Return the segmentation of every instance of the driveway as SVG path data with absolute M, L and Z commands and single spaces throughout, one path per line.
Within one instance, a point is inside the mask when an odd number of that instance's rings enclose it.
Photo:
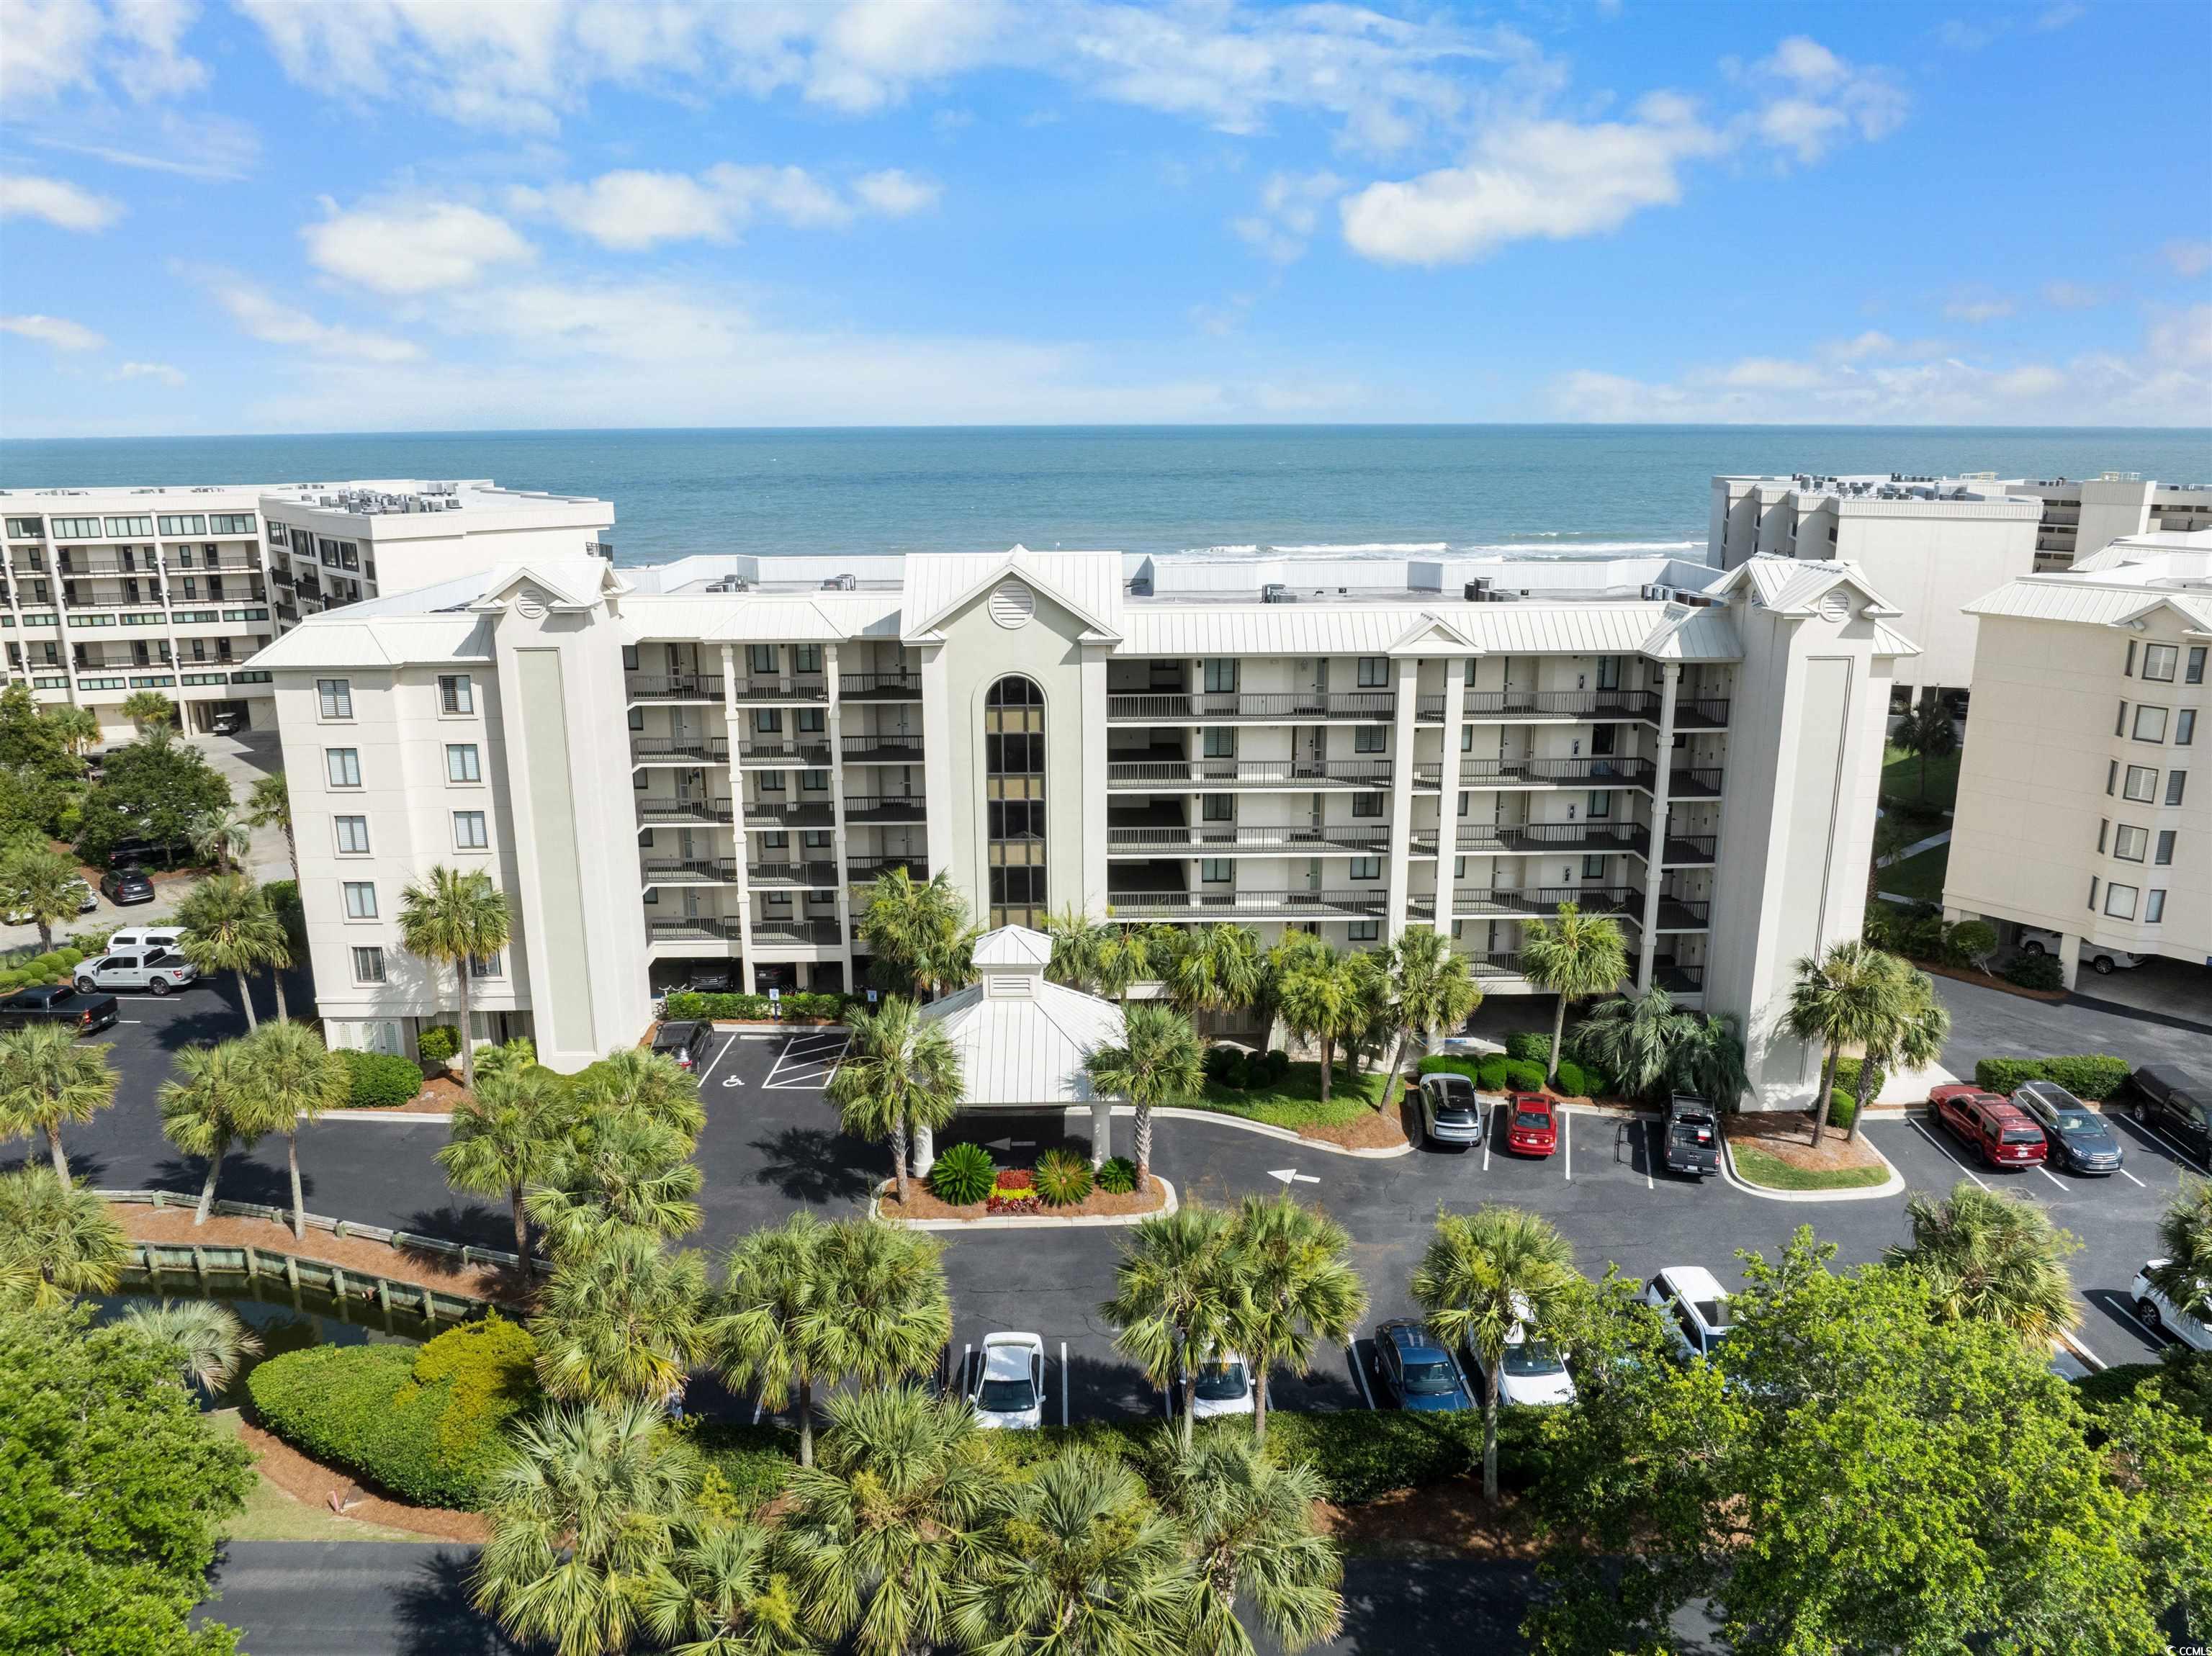
M 1962 1078 L 1971 1078 L 1975 1063 L 1985 1057 L 2108 1053 L 2122 1057 L 2133 1066 L 2162 1061 L 2212 1075 L 2212 1003 L 2199 1006 L 2193 1022 L 2159 1010 L 2130 1008 L 2102 998 L 2124 973 L 2108 978 L 2083 975 L 2084 992 L 2055 1003 L 2039 1001 L 1949 978 L 1934 978 L 1938 995 L 1952 1015 L 1952 1029 L 1942 1063 Z

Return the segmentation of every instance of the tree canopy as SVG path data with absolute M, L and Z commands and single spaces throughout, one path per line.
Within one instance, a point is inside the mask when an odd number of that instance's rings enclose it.
M 190 744 L 140 740 L 108 751 L 101 779 L 87 792 L 82 805 L 76 844 L 80 855 L 91 863 L 104 863 L 115 846 L 141 839 L 161 845 L 190 844 L 194 820 L 206 813 L 228 810 L 231 804 L 230 786 Z

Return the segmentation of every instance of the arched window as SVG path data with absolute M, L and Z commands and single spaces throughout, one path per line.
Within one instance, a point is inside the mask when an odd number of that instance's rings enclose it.
M 987 693 L 984 721 L 989 925 L 1042 925 L 1047 911 L 1044 701 L 1040 688 L 1028 677 L 1010 675 L 995 682 Z

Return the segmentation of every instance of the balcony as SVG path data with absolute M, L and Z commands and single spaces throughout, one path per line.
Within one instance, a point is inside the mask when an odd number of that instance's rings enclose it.
M 1653 929 L 1659 932 L 1686 932 L 1707 931 L 1710 926 L 1711 901 L 1706 900 L 1686 900 L 1662 894 L 1659 901 Z
M 915 671 L 842 673 L 839 679 L 840 701 L 864 701 L 918 700 L 921 693 L 921 675 Z
M 848 822 L 920 822 L 926 820 L 926 803 L 923 796 L 875 795 L 847 795 L 843 810 Z
M 723 941 L 736 943 L 741 938 L 740 923 L 737 919 L 714 916 L 653 917 L 647 920 L 648 941 L 653 943 L 688 941 Z
M 1679 767 L 1670 771 L 1668 791 L 1670 798 L 1719 798 L 1724 773 L 1721 767 Z
M 828 701 L 826 682 L 820 679 L 790 679 L 762 676 L 738 682 L 731 693 L 735 701 L 750 703 L 823 703 Z
M 725 681 L 720 676 L 648 675 L 626 674 L 626 691 L 629 701 L 723 701 Z M 301 591 L 309 590 L 303 581 Z
M 1513 951 L 1486 952 L 1478 951 L 1462 951 L 1474 974 L 1480 980 L 1489 980 L 1521 978 L 1525 975 L 1519 955 Z
M 1459 766 L 1459 783 L 1462 788 L 1515 787 L 1651 788 L 1656 771 L 1650 760 L 1630 756 L 1509 760 L 1462 758 Z M 1414 766 L 1415 787 L 1433 791 L 1441 788 L 1441 763 L 1425 762 Z
M 1371 891 L 1267 891 L 1223 888 L 1218 889 L 1137 891 L 1109 889 L 1107 910 L 1113 918 L 1208 919 L 1228 915 L 1251 917 L 1278 916 L 1309 919 L 1377 918 L 1387 911 L 1387 893 L 1379 888 Z
M 829 768 L 832 759 L 826 737 L 815 742 L 744 742 L 737 749 L 741 764 L 771 767 Z
M 912 880 L 925 881 L 930 877 L 926 862 L 909 859 L 892 859 L 870 862 L 849 862 L 848 865 L 848 880 L 854 888 L 867 885 L 899 870 L 904 870 Z
M 750 929 L 751 941 L 756 947 L 781 947 L 838 946 L 844 941 L 842 927 L 835 919 L 819 919 L 767 918 L 753 920 Z
M 1510 916 L 1547 918 L 1554 915 L 1561 903 L 1575 902 L 1583 913 L 1640 919 L 1644 901 L 1644 891 L 1632 887 L 1565 886 L 1515 889 L 1454 887 L 1453 908 L 1454 916 L 1492 918 Z M 1433 895 L 1428 901 L 1433 912 Z
M 734 884 L 738 875 L 735 859 L 690 860 L 647 858 L 642 864 L 642 872 L 647 885 L 674 884 Z
M 662 823 L 732 823 L 734 820 L 732 799 L 726 798 L 715 799 L 639 800 L 640 822 L 648 825 Z
M 751 887 L 761 888 L 834 889 L 838 883 L 836 865 L 834 861 L 811 861 L 801 863 L 765 862 L 747 864 L 747 881 Z
M 1662 722 L 1663 695 L 1650 689 L 1604 689 L 1567 691 L 1503 690 L 1465 692 L 1463 716 L 1472 722 L 1644 722 L 1656 726 Z M 1730 703 L 1726 698 L 1694 698 L 1677 695 L 1674 727 L 1683 730 L 1717 730 L 1727 727 Z M 1434 693 L 1419 697 L 1416 716 L 1424 722 L 1442 722 L 1446 697 Z
M 923 753 L 921 737 L 901 733 L 848 735 L 842 737 L 841 748 L 844 761 L 849 764 L 908 764 L 921 762 Z
M 744 817 L 747 826 L 775 828 L 790 827 L 830 827 L 835 822 L 833 808 L 826 797 L 818 799 L 793 802 L 761 798 L 747 799 L 744 805 Z
M 1650 833 L 1642 824 L 1595 819 L 1581 822 L 1532 824 L 1517 827 L 1459 827 L 1453 843 L 1455 854 L 1541 855 L 1559 850 L 1647 855 Z M 1434 855 L 1437 838 L 1432 832 L 1416 835 L 1416 846 Z
M 1654 982 L 1673 994 L 1698 993 L 1705 987 L 1705 969 L 1702 964 L 1681 964 L 1672 955 L 1656 955 L 1654 959 Z
M 1389 786 L 1393 761 L 1388 759 L 1328 761 L 1297 759 L 1244 761 L 1222 759 L 1153 759 L 1108 761 L 1109 787 L 1137 790 L 1188 787 L 1273 787 L 1304 788 L 1337 786 L 1376 789 Z
M 1275 722 L 1321 719 L 1342 719 L 1378 722 L 1394 718 L 1396 694 L 1387 689 L 1339 693 L 1308 692 L 1260 693 L 1164 693 L 1109 695 L 1109 722 L 1158 723 L 1255 720 Z
M 1391 832 L 1387 826 L 1246 827 L 1222 824 L 1192 827 L 1115 827 L 1109 824 L 1109 856 L 1145 856 L 1185 855 L 1212 857 L 1243 852 L 1306 855 L 1352 854 L 1381 855 L 1388 852 Z
M 729 745 L 727 738 L 684 736 L 671 737 L 633 737 L 631 745 L 634 765 L 675 765 L 728 764 Z

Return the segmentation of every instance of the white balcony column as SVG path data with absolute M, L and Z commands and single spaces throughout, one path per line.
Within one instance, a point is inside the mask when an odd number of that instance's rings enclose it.
M 908 646 L 909 654 L 919 653 L 919 672 L 922 697 L 927 852 L 930 876 L 950 871 L 953 865 L 953 742 L 947 664 L 942 643 L 927 643 Z M 988 902 L 988 886 L 975 895 Z M 981 748 L 981 731 L 976 732 L 975 746 Z
M 2057 959 L 2062 970 L 2062 986 L 2069 992 L 2076 986 L 2083 937 L 2078 933 L 2066 932 L 2060 935 Z
M 846 993 L 858 992 L 854 975 L 852 929 L 851 897 L 848 879 L 848 832 L 845 811 L 845 775 L 842 756 L 839 647 L 835 642 L 823 646 L 825 690 L 829 698 L 825 722 L 830 762 L 830 766 L 833 813 L 833 851 L 836 882 L 834 907 L 838 926 L 838 945 Z M 881 771 L 869 773 L 880 784 Z M 793 742 L 799 738 L 794 714 Z
M 1446 660 L 1443 696 L 1443 742 L 1438 809 L 1434 925 L 1439 935 L 1449 939 L 1454 914 L 1462 732 L 1465 725 L 1465 691 L 1473 662 L 1466 657 L 1454 656 Z M 1411 860 L 1411 839 L 1402 846 L 1394 844 L 1393 854 Z
M 1403 931 L 1407 919 L 1414 778 L 1415 734 L 1417 728 L 1419 657 L 1409 655 L 1396 660 L 1391 779 L 1390 852 L 1387 861 L 1388 885 L 1385 939 L 1392 942 Z
M 1102 805 L 1081 813 L 1082 830 L 1079 846 L 1079 883 L 1073 896 L 1084 913 L 1104 912 L 1109 884 L 1109 838 L 1104 803 L 1110 799 L 1109 759 L 1110 730 L 1108 719 L 1110 644 L 1085 642 L 1079 644 L 1080 733 L 1083 744 L 1085 798 Z
M 1670 802 L 1673 740 L 1681 666 L 1678 661 L 1664 664 L 1661 713 L 1655 771 L 1650 852 L 1646 859 L 1646 884 L 1635 982 L 1639 993 L 1651 986 L 1657 942 L 1657 921 L 1662 882 L 1666 829 Z
M 732 827 L 735 854 L 734 869 L 739 928 L 738 956 L 741 965 L 738 980 L 740 989 L 751 988 L 752 955 L 750 931 L 749 843 L 743 810 L 744 775 L 738 746 L 746 727 L 742 722 L 742 710 L 737 699 L 736 645 L 725 642 L 721 646 L 725 719 L 731 743 L 729 775 L 732 815 Z M 711 786 L 708 789 L 711 806 Z
M 1093 1099 L 1090 1107 L 1091 1120 L 1091 1163 L 1095 1171 L 1112 1155 L 1111 1142 L 1112 1100 L 1108 1096 Z
M 933 1130 L 927 1125 L 916 1125 L 912 1135 L 910 1162 L 912 1177 L 927 1178 L 934 1162 Z

